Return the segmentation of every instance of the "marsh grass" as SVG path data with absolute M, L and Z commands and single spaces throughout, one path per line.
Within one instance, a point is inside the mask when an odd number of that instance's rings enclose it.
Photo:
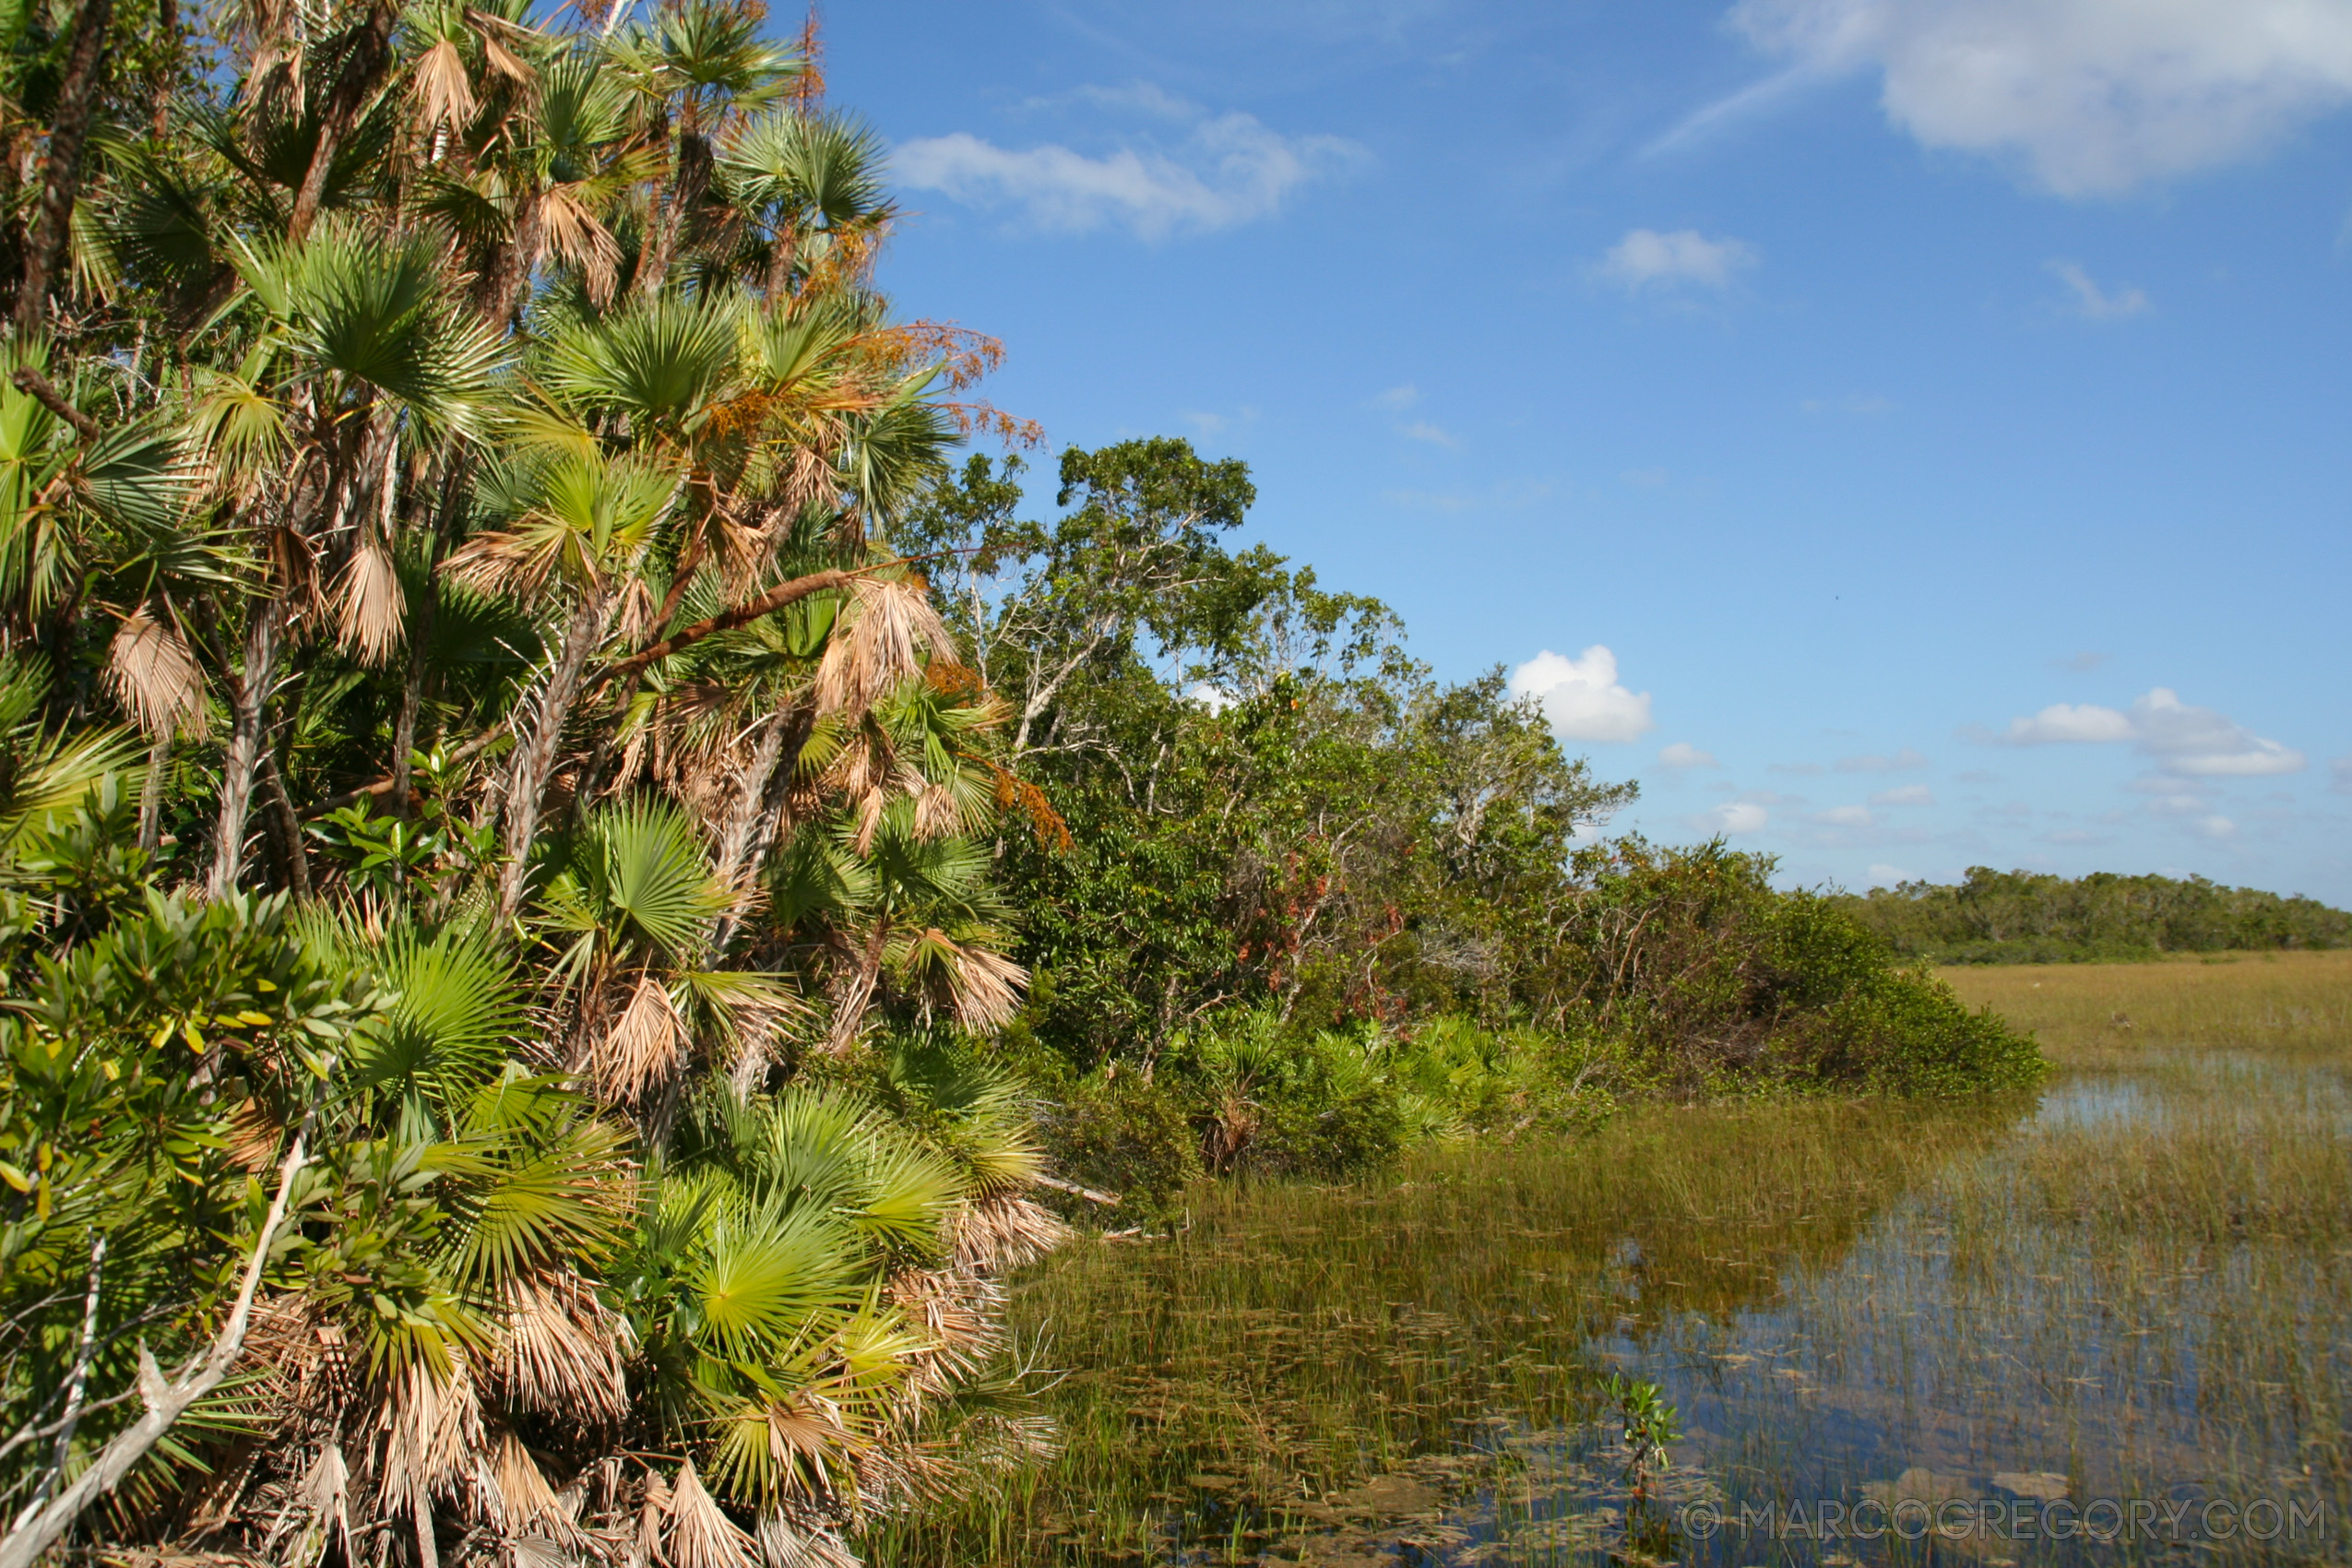
M 1660 1383 L 1686 1425 L 1667 1499 L 1710 1495 L 1727 1504 L 1858 1497 L 1871 1487 L 2003 1497 L 1997 1476 L 2035 1475 L 2075 1497 L 2269 1498 L 2328 1505 L 2333 1541 L 2222 1546 L 2225 1559 L 2325 1560 L 2352 1521 L 2352 954 L 1956 974 L 1954 983 L 2040 1034 L 2062 1071 L 2044 1092 L 1977 1100 L 1639 1108 L 1575 1143 L 1468 1143 L 1423 1152 L 1381 1181 L 1348 1187 L 1202 1185 L 1179 1232 L 1150 1242 L 1085 1242 L 1023 1280 L 1015 1313 L 1069 1376 L 1047 1396 L 1064 1435 L 1060 1455 L 996 1492 L 868 1540 L 870 1561 L 888 1564 L 1296 1561 L 1451 1563 L 1895 1560 L 1918 1547 L 1778 1540 L 1769 1550 L 1677 1538 L 1659 1501 L 1629 1498 L 1598 1387 L 1611 1370 Z M 1968 1540 L 1937 1549 L 1966 1561 L 2179 1560 L 2179 1550 Z

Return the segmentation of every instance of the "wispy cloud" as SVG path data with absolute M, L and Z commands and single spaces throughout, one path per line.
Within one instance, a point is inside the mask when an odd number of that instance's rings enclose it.
M 1678 742 L 1662 748 L 1657 760 L 1661 766 L 1675 769 L 1713 768 L 1721 766 L 1714 754 L 1690 743 Z
M 2157 686 L 2133 703 L 2128 711 L 2095 705 L 2054 704 L 2031 716 L 2015 719 L 1999 733 L 1973 728 L 1965 737 L 1990 743 L 2023 746 L 2132 742 L 2169 774 L 2196 778 L 2260 777 L 2300 771 L 2307 764 L 2304 753 L 2255 734 L 2215 710 L 2184 704 L 2173 690 Z
M 1694 115 L 1683 124 L 1699 131 L 1811 81 L 1862 70 L 1879 74 L 1886 116 L 1926 146 L 1994 156 L 2021 165 L 2033 183 L 2065 196 L 2107 194 L 2258 154 L 2299 125 L 2352 103 L 2352 7 L 2325 0 L 1739 0 L 1729 19 L 1761 47 L 1791 62 L 1787 72 Z
M 967 132 L 901 142 L 893 152 L 897 182 L 985 210 L 1012 211 L 1029 226 L 1043 232 L 1083 232 L 1116 224 L 1147 240 L 1220 230 L 1272 216 L 1299 187 L 1337 174 L 1369 156 L 1358 144 L 1331 136 L 1285 136 L 1242 112 L 1214 115 L 1146 83 L 1121 89 L 1081 89 L 1097 107 L 1129 111 L 1183 133 L 1173 139 L 1157 132 L 1131 137 L 1111 151 L 1091 156 L 1057 142 L 1012 149 Z
M 1459 438 L 1429 421 L 1416 421 L 1400 427 L 1400 433 L 1409 439 L 1429 443 L 1451 449 L 1458 448 L 1461 444 Z
M 1627 232 L 1605 255 L 1596 269 L 1598 276 L 1637 292 L 1650 287 L 1689 283 L 1719 290 L 1729 286 L 1738 271 L 1755 265 L 1759 255 L 1746 242 L 1726 237 L 1710 239 L 1691 229 L 1665 232 L 1639 227 Z
M 1835 765 L 1838 771 L 1852 773 L 1879 773 L 1919 770 L 1930 766 L 1930 760 L 1916 749 L 1906 747 L 1890 755 L 1873 754 L 1847 756 L 1839 759 Z
M 2123 286 L 2111 292 L 2102 289 L 2076 262 L 2056 258 L 2047 264 L 2048 269 L 2068 286 L 2074 295 L 2074 313 L 2088 320 L 2120 319 L 2145 313 L 2153 307 L 2146 293 L 2137 287 Z

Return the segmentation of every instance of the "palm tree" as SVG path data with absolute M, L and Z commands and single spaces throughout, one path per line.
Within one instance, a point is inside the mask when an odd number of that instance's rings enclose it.
M 994 699 L 961 669 L 921 575 L 887 541 L 974 414 L 955 402 L 994 351 L 956 330 L 893 322 L 870 265 L 892 215 L 872 133 L 815 109 L 801 64 L 736 3 L 684 0 L 591 32 L 536 26 L 522 0 L 239 1 L 217 17 L 222 67 L 73 150 L 69 104 L 55 108 L 42 187 L 72 239 L 59 265 L 45 215 L 18 287 L 41 319 L 0 349 L 0 968 L 18 1009 L 0 1010 L 0 1294 L 12 1355 L 0 1384 L 0 1493 L 9 1564 L 74 1527 L 158 1542 L 189 1531 L 244 1556 L 309 1568 L 336 1550 L 435 1568 L 445 1554 L 732 1568 L 754 1558 L 841 1560 L 855 1525 L 1034 1444 L 1001 1322 L 999 1275 L 1058 1234 L 1025 1195 L 1039 1167 L 1013 1087 L 897 1061 L 864 1099 L 792 1075 L 802 1054 L 1001 1024 L 1022 984 L 980 840 L 1005 794 Z M 168 1418 L 131 1403 L 140 1335 L 173 1366 Z M 63 1128 L 99 1127 L 61 1160 Z

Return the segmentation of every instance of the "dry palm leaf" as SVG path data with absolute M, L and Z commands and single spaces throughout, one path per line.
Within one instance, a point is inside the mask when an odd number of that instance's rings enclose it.
M 523 1408 L 592 1424 L 615 1423 L 626 1414 L 628 1398 L 624 1363 L 626 1324 L 604 1310 L 586 1285 L 576 1277 L 535 1277 L 509 1280 L 502 1290 L 505 1332 L 487 1370 L 509 1399 Z
M 412 90 L 419 105 L 423 125 L 428 129 L 445 125 L 456 130 L 472 119 L 477 108 L 464 55 L 455 40 L 444 38 L 424 51 L 413 67 Z
M 732 1522 L 699 1481 L 690 1459 L 682 1467 L 671 1489 L 667 1513 L 667 1555 L 674 1568 L 759 1568 L 758 1542 Z
M 683 1026 L 666 988 L 649 973 L 641 975 L 625 1008 L 593 1052 L 592 1075 L 611 1100 L 635 1105 L 647 1089 L 664 1081 L 683 1062 Z
M 820 1519 L 797 1517 L 780 1509 L 763 1515 L 757 1525 L 758 1541 L 768 1568 L 860 1568 L 859 1561 L 830 1526 Z
M 339 585 L 339 630 L 340 644 L 368 664 L 382 664 L 398 644 L 405 622 L 405 596 L 391 552 L 379 540 L 364 540 L 353 552 Z
M 863 712 L 905 679 L 921 673 L 924 654 L 953 658 L 954 641 L 920 578 L 892 580 L 861 576 L 851 580 L 851 595 L 820 662 L 814 688 L 817 712 Z
M 1004 956 L 975 944 L 952 944 L 943 935 L 937 939 L 950 949 L 947 976 L 957 1021 L 977 1032 L 988 1032 L 1003 1027 L 1017 1013 L 1029 974 L 1021 965 Z
M 110 645 L 105 680 L 118 700 L 142 730 L 152 736 L 173 732 L 200 739 L 208 731 L 202 671 L 186 641 L 176 627 L 151 618 L 143 604 L 124 620 Z
M 544 251 L 579 268 L 592 302 L 600 305 L 610 303 L 616 286 L 621 253 L 617 241 L 588 208 L 576 186 L 560 184 L 550 187 L 539 196 Z
M 445 1379 L 422 1360 L 396 1372 L 378 1420 L 385 1437 L 378 1482 L 378 1506 L 381 1511 L 411 1517 L 422 1504 L 428 1506 L 432 1490 L 460 1478 L 468 1456 L 481 1450 L 484 1437 L 477 1387 L 463 1357 L 455 1357 Z
M 960 1266 L 1000 1273 L 1025 1265 L 1063 1245 L 1074 1233 L 1069 1227 L 1033 1201 L 1018 1196 L 998 1196 L 966 1205 L 954 1218 L 953 1256 Z

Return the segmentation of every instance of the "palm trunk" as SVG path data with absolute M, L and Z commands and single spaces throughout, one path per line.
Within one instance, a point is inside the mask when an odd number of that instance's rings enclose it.
M 721 880 L 731 886 L 756 871 L 768 851 L 787 800 L 799 756 L 810 731 L 811 714 L 803 708 L 774 716 L 746 776 L 720 843 L 717 868 Z M 719 916 L 709 939 L 713 954 L 722 952 L 741 925 L 742 906 L 740 902 Z
M 16 315 L 18 339 L 26 340 L 41 330 L 45 318 L 47 293 L 67 257 L 71 217 L 77 196 L 85 144 L 99 84 L 101 57 L 113 16 L 113 0 L 84 0 L 77 18 L 67 62 L 50 133 L 47 167 L 36 228 L 27 253 Z
M 591 590 L 573 612 L 555 666 L 551 670 L 533 730 L 516 752 L 505 801 L 506 860 L 501 871 L 500 903 L 502 914 L 509 919 L 519 910 L 527 876 L 529 852 L 541 814 L 542 797 L 564 729 L 580 692 L 587 660 L 604 637 L 611 604 L 605 595 Z
M 387 63 L 394 11 L 379 3 L 350 35 L 349 52 L 322 111 L 318 137 L 293 204 L 288 228 L 288 238 L 298 244 L 306 238 L 323 205 L 327 183 L 342 142 Z
M 288 887 L 298 901 L 308 902 L 312 890 L 301 826 L 272 748 L 265 746 L 259 758 L 266 804 Z
M 279 602 L 274 599 L 255 607 L 246 639 L 243 669 L 229 682 L 233 722 L 224 758 L 212 863 L 206 884 L 208 897 L 223 897 L 235 889 L 243 867 L 244 840 L 255 774 L 263 743 L 267 696 L 279 649 Z
M 675 257 L 688 211 L 706 188 L 711 170 L 711 157 L 707 139 L 690 129 L 680 134 L 673 174 L 662 210 L 657 220 L 655 242 L 650 255 L 641 260 L 636 280 L 641 297 L 650 300 L 658 295 Z

